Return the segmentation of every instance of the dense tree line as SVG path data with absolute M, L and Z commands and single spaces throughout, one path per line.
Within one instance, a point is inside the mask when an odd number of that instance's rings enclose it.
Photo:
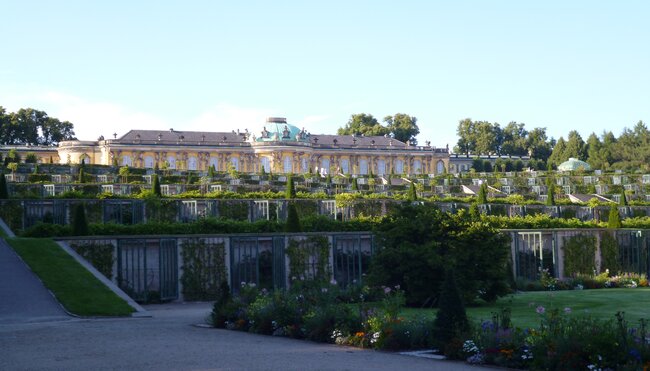
M 546 128 L 535 128 L 528 131 L 523 123 L 511 122 L 502 128 L 498 123 L 492 123 L 485 121 L 473 121 L 469 119 L 460 120 L 457 128 L 458 142 L 454 149 L 456 153 L 483 155 L 489 154 L 507 156 L 529 156 L 535 160 L 533 163 L 535 168 L 553 168 L 570 158 L 576 158 L 587 162 L 595 169 L 607 170 L 611 169 L 634 170 L 641 169 L 648 170 L 650 166 L 650 131 L 644 121 L 640 121 L 631 129 L 625 127 L 618 138 L 610 131 L 605 131 L 599 136 L 592 132 L 586 142 L 576 130 L 570 131 L 566 140 L 563 136 L 556 140 L 546 135 Z
M 379 136 L 392 134 L 395 139 L 404 142 L 408 142 L 413 145 L 417 144 L 416 136 L 420 133 L 417 124 L 417 118 L 403 113 L 398 113 L 392 116 L 386 116 L 383 120 L 386 125 L 383 125 L 374 117 L 370 114 L 360 113 L 362 114 L 353 114 L 344 127 L 338 129 L 337 135 L 349 135 L 351 134 L 371 136 Z
M 56 118 L 48 116 L 46 112 L 37 110 L 31 108 L 21 109 L 16 112 L 7 112 L 5 108 L 0 105 L 0 144 L 5 145 L 56 145 L 61 141 L 74 139 L 74 132 L 73 124 L 67 121 L 61 121 Z

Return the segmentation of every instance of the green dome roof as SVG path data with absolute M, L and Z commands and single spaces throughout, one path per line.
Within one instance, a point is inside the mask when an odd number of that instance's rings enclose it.
M 296 142 L 296 141 L 305 142 L 309 141 L 309 135 L 303 128 L 302 130 L 295 126 L 287 123 L 285 118 L 277 117 L 268 118 L 264 127 L 260 130 L 253 133 L 255 142 L 289 141 Z
M 569 158 L 569 160 L 564 162 L 558 166 L 558 170 L 561 171 L 573 171 L 582 169 L 583 170 L 591 170 L 591 168 L 589 164 L 583 161 L 573 158 Z

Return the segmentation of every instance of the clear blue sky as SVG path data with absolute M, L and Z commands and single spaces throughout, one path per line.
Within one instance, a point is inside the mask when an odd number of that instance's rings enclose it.
M 12 112 L 25 106 L 45 110 L 52 116 L 73 122 L 79 139 L 95 139 L 99 136 L 121 135 L 134 128 L 218 131 L 262 127 L 265 116 L 282 116 L 313 133 L 333 133 L 355 113 L 369 113 L 378 118 L 400 112 L 418 117 L 420 144 L 429 139 L 434 146 L 455 145 L 457 122 L 466 117 L 505 124 L 511 121 L 524 122 L 527 128 L 546 127 L 549 136 L 565 136 L 574 128 L 584 136 L 610 129 L 618 136 L 624 127 L 631 127 L 639 120 L 650 121 L 650 1 L 317 1 L 7 1 L 1 6 L 0 39 L 0 104 Z

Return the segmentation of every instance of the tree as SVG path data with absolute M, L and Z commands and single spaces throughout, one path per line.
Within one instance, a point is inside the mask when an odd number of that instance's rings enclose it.
M 625 207 L 623 206 L 628 206 L 628 204 L 625 192 L 622 192 L 620 195 L 619 205 Z
M 297 232 L 301 232 L 302 230 L 299 217 L 295 206 L 293 202 L 289 202 L 287 218 L 285 226 L 285 232 L 293 233 Z
M 454 338 L 462 341 L 462 336 L 469 330 L 469 323 L 465 309 L 456 280 L 453 269 L 447 268 L 442 287 L 438 309 L 433 325 L 433 332 L 438 344 L 439 348 L 443 349 L 451 343 Z M 449 356 L 449 352 L 445 351 L 445 355 Z
M 85 172 L 83 167 L 80 167 L 78 173 L 78 183 L 85 183 L 86 181 L 85 176 Z
M 528 134 L 523 123 L 519 124 L 515 122 L 511 122 L 501 130 L 502 136 L 502 141 L 499 153 L 504 155 L 523 156 L 528 154 L 527 136 Z
M 411 202 L 416 201 L 417 199 L 417 194 L 415 184 L 414 182 L 410 182 L 409 188 L 407 196 L 407 200 Z
M 555 183 L 551 180 L 551 182 L 547 181 L 547 194 L 546 205 L 549 206 L 555 206 L 555 197 L 554 199 L 555 191 Z M 546 179 L 550 179 L 552 178 L 548 178 Z
M 356 177 L 352 179 L 351 189 L 354 191 L 358 191 L 359 187 L 358 189 L 358 182 Z
M 73 213 L 72 227 L 72 231 L 73 235 L 78 236 L 83 236 L 88 235 L 88 225 L 85 212 L 85 207 L 83 203 L 79 203 L 75 205 Z
M 484 161 L 477 157 L 472 160 L 472 167 L 475 171 L 480 172 L 484 171 Z
M 479 204 L 486 204 L 488 203 L 487 196 L 487 183 L 483 182 L 480 186 L 479 189 L 476 202 Z
M 565 150 L 564 149 L 563 156 L 564 160 L 567 160 L 569 158 L 574 158 L 585 161 L 586 157 L 586 147 L 584 142 L 582 138 L 578 132 L 574 130 L 569 132 Z
M 162 195 L 161 191 L 160 182 L 157 174 L 153 174 L 152 179 L 152 190 L 154 195 L 158 197 L 161 197 Z
M 354 134 L 356 135 L 375 136 L 389 134 L 390 130 L 379 123 L 376 118 L 369 114 L 362 113 L 360 114 L 352 114 L 347 124 L 343 128 L 339 128 L 337 132 L 338 135 L 350 135 Z
M 7 185 L 4 173 L 2 172 L 0 172 L 0 199 L 9 199 Z
M 38 159 L 35 153 L 31 152 L 25 155 L 25 163 L 30 163 L 34 164 L 37 163 Z
M 292 174 L 288 174 L 287 179 L 287 183 L 285 193 L 285 198 L 288 199 L 293 199 L 296 197 L 296 193 L 294 183 L 293 176 Z
M 208 169 L 208 177 L 213 178 L 216 174 L 216 170 L 214 165 L 210 165 Z
M 483 171 L 486 172 L 491 172 L 493 171 L 493 167 L 491 161 L 487 160 L 484 160 L 483 165 Z
M 552 152 L 552 144 L 548 140 L 546 133 L 546 128 L 535 128 L 529 132 L 526 141 L 526 147 L 529 155 L 533 158 L 546 162 L 551 154 Z
M 393 133 L 395 139 L 404 142 L 409 142 L 414 145 L 417 144 L 416 136 L 420 133 L 419 129 L 417 125 L 417 119 L 416 117 L 401 113 L 396 113 L 394 116 L 385 116 L 384 121 L 387 125 L 387 129 Z
M 556 167 L 564 161 L 568 160 L 568 156 L 565 155 L 567 145 L 562 136 L 557 141 L 557 142 L 553 148 L 552 152 L 547 161 L 547 166 L 549 170 Z
M 611 203 L 608 221 L 608 228 L 621 228 L 622 225 L 618 207 L 615 203 Z

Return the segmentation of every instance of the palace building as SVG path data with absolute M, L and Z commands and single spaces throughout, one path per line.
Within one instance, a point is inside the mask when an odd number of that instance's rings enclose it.
M 48 158 L 62 164 L 80 163 L 110 165 L 114 164 L 140 168 L 164 168 L 182 170 L 206 171 L 212 166 L 218 171 L 235 170 L 248 173 L 266 172 L 281 173 L 305 173 L 311 171 L 322 173 L 363 174 L 440 174 L 448 171 L 450 158 L 448 148 L 437 148 L 429 146 L 416 146 L 396 140 L 390 136 L 374 136 L 314 134 L 290 124 L 284 118 L 270 116 L 258 131 L 206 132 L 167 130 L 132 130 L 121 137 L 112 139 L 100 138 L 96 141 L 73 140 L 61 142 L 57 148 L 38 153 L 39 161 L 48 163 Z

